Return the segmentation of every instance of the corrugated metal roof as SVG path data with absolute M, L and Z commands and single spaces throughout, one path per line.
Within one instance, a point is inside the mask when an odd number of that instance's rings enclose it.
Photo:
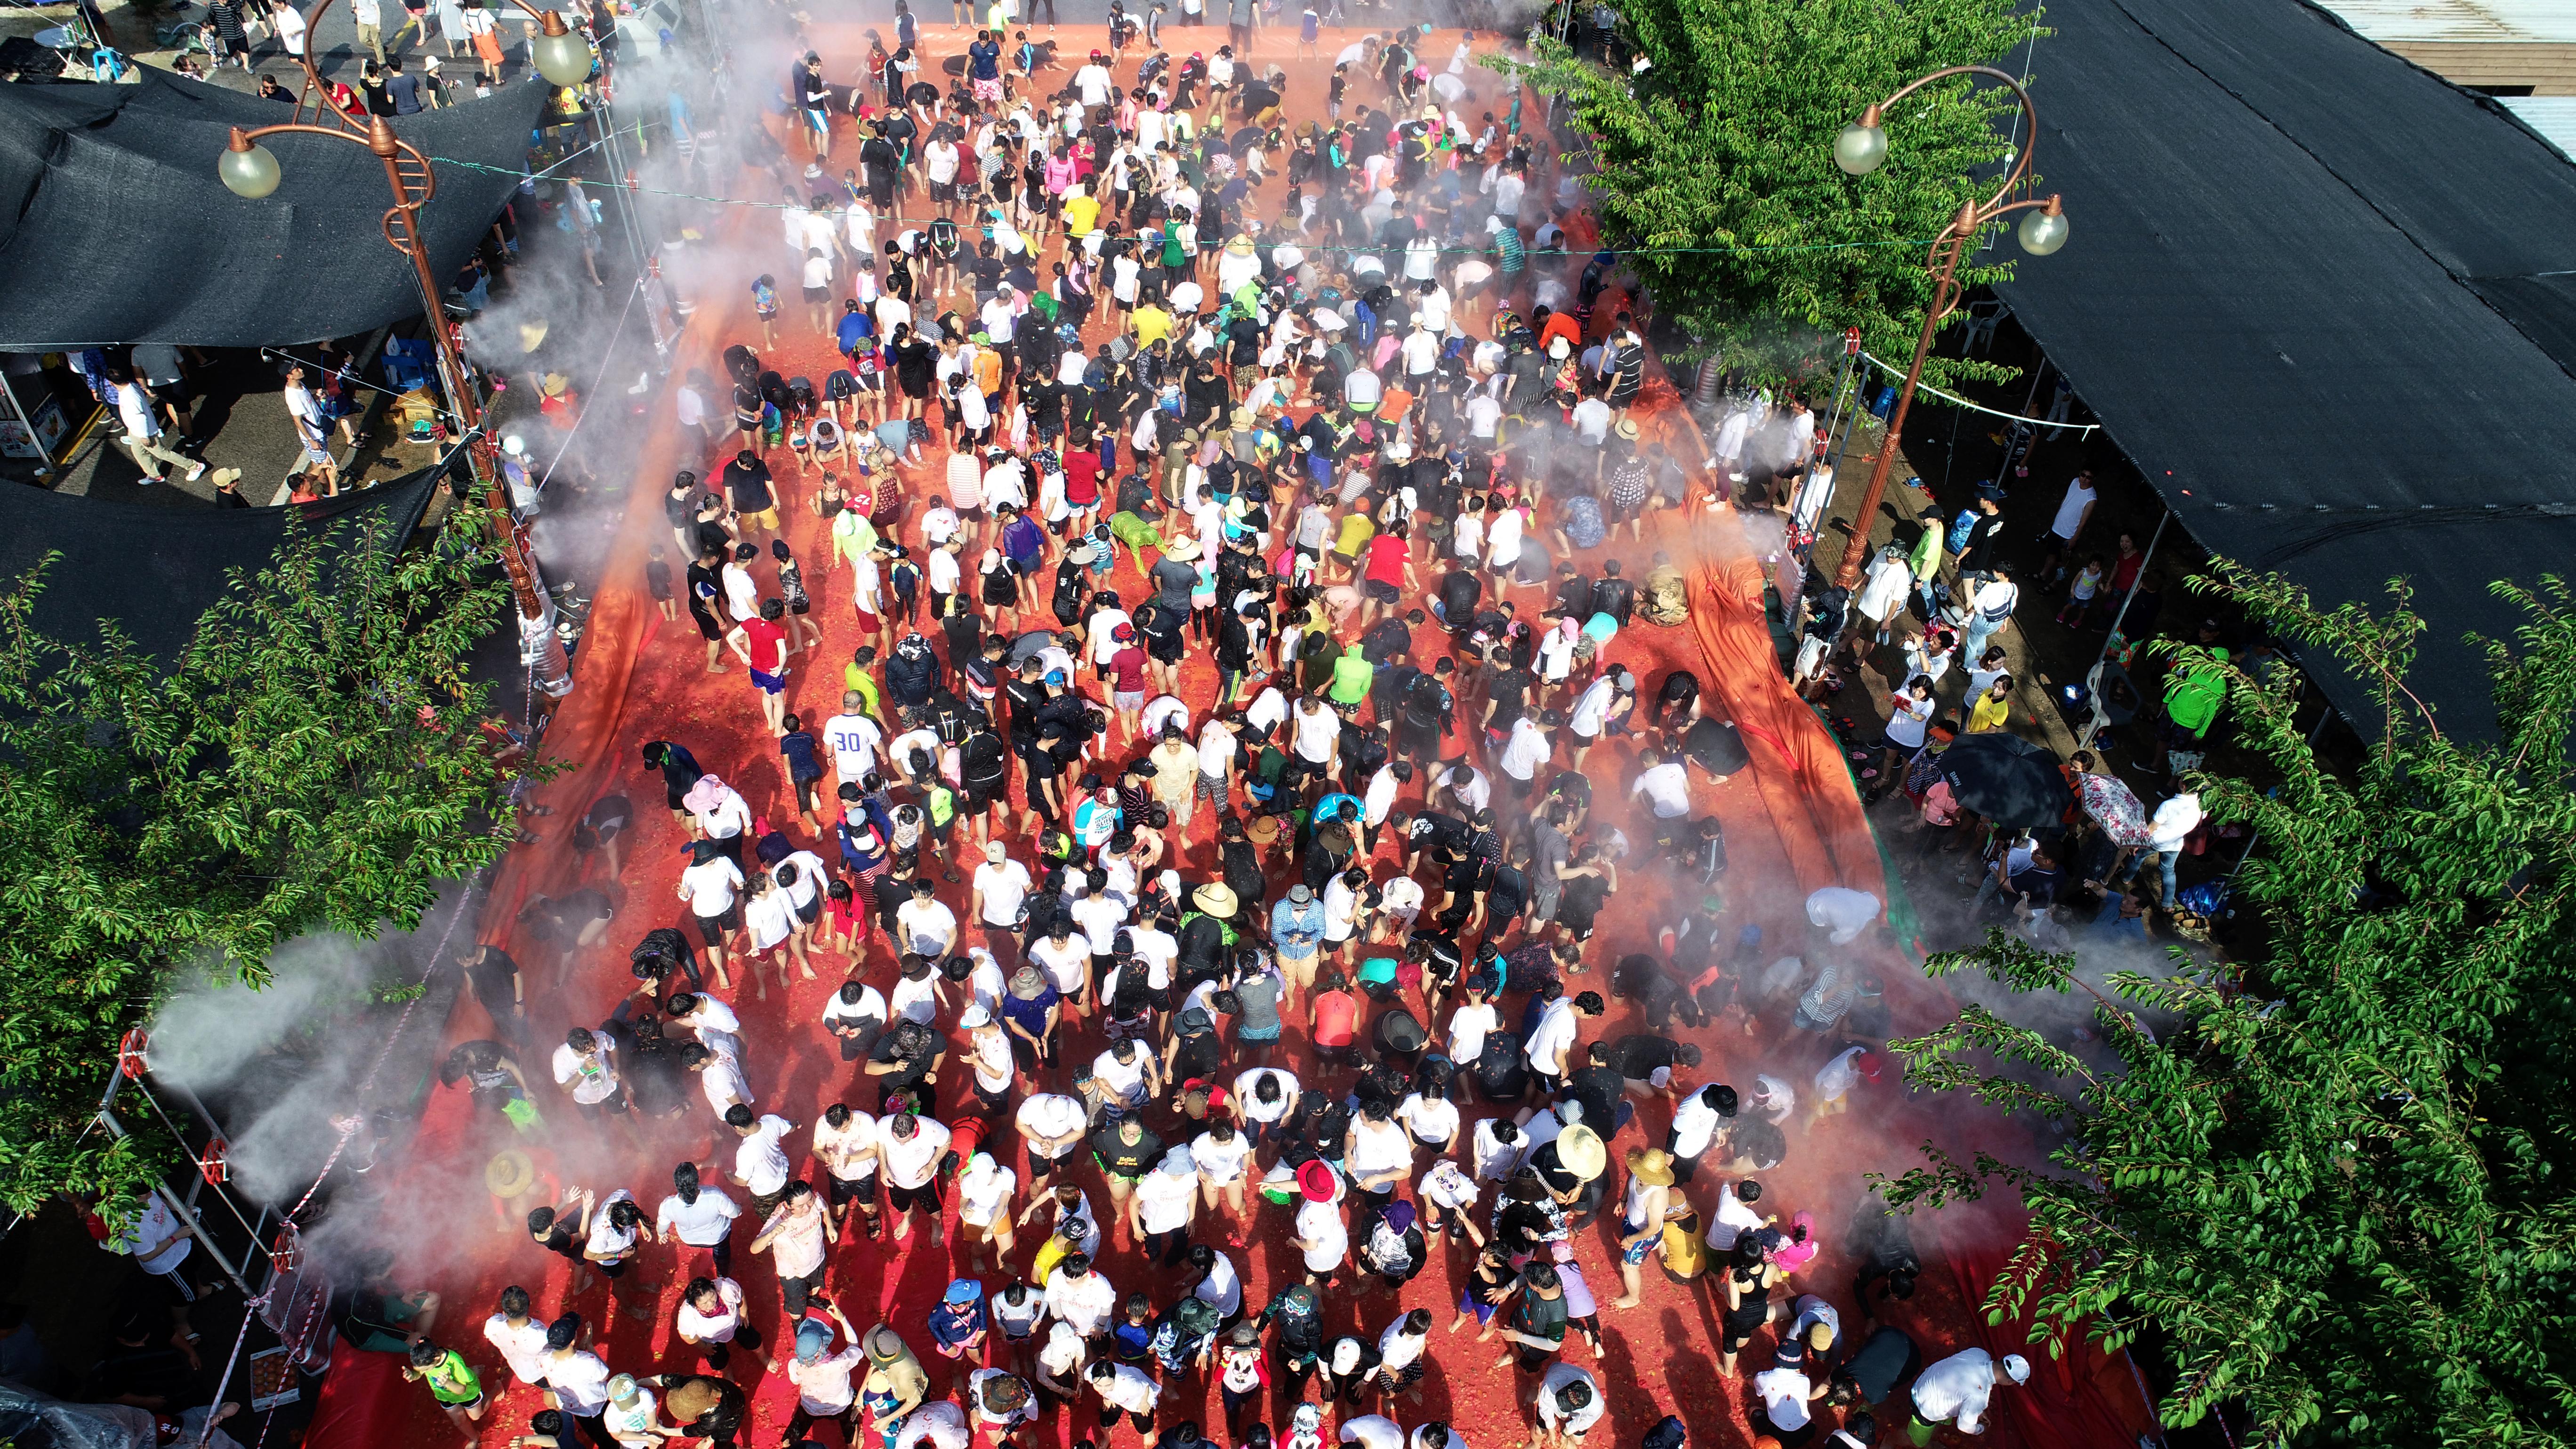
M 2322 7 L 2341 17 L 2358 33 L 2379 44 L 2491 42 L 2516 43 L 2576 43 L 2576 0 L 2317 0 Z
M 2576 96 L 2553 96 L 2549 97 L 2500 97 L 2496 99 L 2565 155 L 2576 159 Z

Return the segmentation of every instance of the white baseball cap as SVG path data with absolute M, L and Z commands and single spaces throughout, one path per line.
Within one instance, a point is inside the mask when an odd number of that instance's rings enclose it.
M 2032 1369 L 2029 1362 L 2024 1356 L 2017 1354 L 2006 1354 L 2001 1361 L 2002 1372 L 2011 1382 L 2017 1385 L 2027 1383 Z

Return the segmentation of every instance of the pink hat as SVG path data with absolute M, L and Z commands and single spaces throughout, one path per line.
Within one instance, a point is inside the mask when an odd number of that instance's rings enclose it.
M 1338 1181 L 1331 1166 L 1319 1159 L 1311 1159 L 1298 1167 L 1296 1177 L 1302 1194 L 1311 1202 L 1328 1203 L 1335 1199 Z

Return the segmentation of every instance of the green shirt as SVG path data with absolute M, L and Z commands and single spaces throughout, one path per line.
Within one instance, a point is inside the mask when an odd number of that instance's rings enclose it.
M 1362 652 L 1347 650 L 1333 662 L 1331 677 L 1326 693 L 1329 699 L 1339 704 L 1355 704 L 1368 697 L 1375 667 Z
M 417 1370 L 440 1404 L 469 1405 L 484 1396 L 477 1375 L 458 1350 L 450 1349 L 435 1363 Z
M 863 708 L 866 715 L 883 723 L 878 685 L 871 675 L 854 662 L 844 668 L 845 689 L 857 691 L 863 696 Z
M 1398 963 L 1391 957 L 1375 957 L 1363 960 L 1358 973 L 1358 981 L 1363 984 L 1376 983 L 1392 983 L 1397 979 Z

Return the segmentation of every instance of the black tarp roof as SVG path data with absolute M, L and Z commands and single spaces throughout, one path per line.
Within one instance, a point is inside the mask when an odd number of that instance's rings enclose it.
M 366 532 L 400 541 L 417 525 L 444 473 L 437 467 L 311 504 L 249 509 L 190 509 L 58 494 L 30 486 L 0 483 L 0 588 L 14 587 L 54 553 L 33 617 L 40 631 L 74 648 L 97 642 L 99 621 L 113 619 L 144 652 L 169 665 L 189 646 L 201 616 L 225 593 L 233 569 L 253 576 L 272 560 L 285 537 L 290 513 L 299 513 L 310 531 L 339 530 L 346 544 Z
M 258 202 L 235 197 L 219 181 L 216 166 L 232 128 L 293 120 L 292 107 L 144 66 L 141 84 L 0 84 L 0 350 L 31 351 L 143 342 L 215 346 L 283 345 L 353 335 L 421 311 L 419 290 L 408 262 L 383 239 L 380 221 L 392 198 L 380 161 L 363 146 L 316 137 L 271 137 L 285 177 L 277 193 Z M 393 120 L 396 132 L 427 155 L 519 171 L 547 88 L 532 81 L 456 105 Z M 512 175 L 434 164 L 438 195 L 422 213 L 432 258 L 442 280 L 463 264 L 516 183 Z
M 2034 87 L 2044 188 L 2064 194 L 2073 237 L 2055 257 L 2025 260 L 2001 295 L 2120 445 L 2205 548 L 2306 585 L 2321 603 L 2384 602 L 2387 579 L 2408 575 L 2429 628 L 2414 679 L 2450 731 L 2494 731 L 2485 660 L 2457 642 L 2468 631 L 2501 638 L 2521 616 L 2487 591 L 2490 580 L 2576 572 L 2576 185 L 2576 168 L 2499 108 L 2379 49 L 2300 0 L 2088 0 L 2049 8 Z M 2347 717 L 2376 723 L 2367 692 L 2311 660 Z

